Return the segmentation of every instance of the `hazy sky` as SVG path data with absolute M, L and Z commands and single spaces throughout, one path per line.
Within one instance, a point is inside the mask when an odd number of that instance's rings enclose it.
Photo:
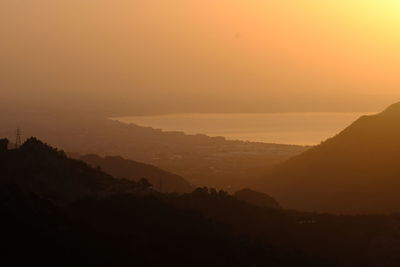
M 141 0 L 0 0 L 0 97 L 5 102 L 32 103 L 76 108 L 86 105 L 91 109 L 114 112 L 180 112 L 203 111 L 207 112 L 288 111 L 343 111 L 373 111 L 400 100 L 400 1 L 394 0 Z

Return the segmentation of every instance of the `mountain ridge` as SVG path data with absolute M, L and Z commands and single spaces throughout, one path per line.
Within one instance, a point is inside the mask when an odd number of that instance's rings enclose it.
M 119 156 L 107 156 L 103 157 L 93 154 L 80 156 L 79 159 L 94 167 L 98 167 L 105 172 L 117 178 L 123 178 L 134 181 L 138 181 L 143 178 L 145 178 L 152 184 L 154 189 L 158 191 L 165 192 L 187 193 L 192 192 L 195 188 L 186 181 L 183 177 L 163 170 L 152 165 L 129 160 Z
M 9 184 L 14 184 L 19 186 L 24 190 L 36 193 L 57 203 L 63 205 L 85 197 L 90 197 L 120 193 L 137 192 L 142 191 L 140 182 L 135 182 L 124 179 L 117 179 L 97 169 L 92 168 L 87 164 L 81 161 L 68 158 L 64 151 L 53 148 L 32 136 L 19 147 L 15 149 L 8 149 L 5 145 L 0 151 L 0 165 L 1 175 L 0 184 L 4 185 Z M 6 139 L 2 139 L 3 144 L 9 143 Z
M 334 137 L 329 139 L 301 154 L 290 159 L 274 168 L 266 174 L 259 184 L 263 191 L 277 198 L 278 202 L 289 208 L 312 211 L 343 213 L 359 213 L 396 212 L 400 211 L 400 197 L 396 196 L 400 193 L 396 188 L 400 188 L 400 161 L 397 157 L 400 153 L 400 119 L 400 103 L 391 106 L 383 112 L 373 115 L 363 116 Z
M 384 116 L 393 115 L 400 116 L 400 102 L 396 102 L 398 103 L 395 103 L 391 105 L 382 112 L 381 115 L 386 115 Z

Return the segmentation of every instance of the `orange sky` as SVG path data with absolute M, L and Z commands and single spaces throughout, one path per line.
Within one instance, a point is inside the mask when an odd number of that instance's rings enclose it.
M 204 111 L 250 111 L 375 110 L 400 99 L 400 34 L 400 2 L 395 0 L 158 0 L 40 0 L 1 0 L 0 5 L 0 79 L 0 92 L 10 97 L 40 102 L 74 100 L 77 106 L 87 103 L 96 107 L 109 106 L 110 111 L 123 107 L 130 112 L 151 111 L 150 102 L 155 112 Z

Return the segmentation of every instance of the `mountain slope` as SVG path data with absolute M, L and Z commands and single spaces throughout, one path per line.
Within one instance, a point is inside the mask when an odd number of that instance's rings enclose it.
M 244 201 L 251 204 L 259 207 L 263 207 L 275 209 L 279 209 L 281 208 L 279 204 L 275 199 L 270 196 L 266 194 L 249 189 L 243 189 L 237 192 L 233 195 L 238 199 Z
M 100 195 L 107 195 L 117 193 L 135 192 L 140 190 L 140 184 L 132 181 L 121 179 L 117 179 L 99 170 L 94 169 L 83 162 L 67 158 L 64 152 L 53 148 L 34 138 L 29 138 L 22 146 L 17 149 L 7 150 L 4 145 L 0 150 L 0 184 L 15 184 L 27 191 L 37 193 L 46 198 L 62 204 L 74 201 L 84 197 Z M 3 138 L 2 144 L 7 143 Z
M 79 161 L 68 159 L 63 152 L 50 147 L 35 138 L 31 138 L 18 149 L 7 150 L 5 140 L 0 140 L 0 171 L 0 233 L 4 247 L 0 262 L 6 265 L 11 262 L 16 266 L 32 265 L 49 266 L 213 266 L 274 266 L 278 267 L 298 265 L 303 266 L 327 266 L 317 257 L 311 257 L 304 253 L 274 246 L 242 236 L 238 236 L 225 225 L 211 220 L 195 210 L 189 210 L 173 206 L 172 201 L 188 202 L 189 193 L 186 197 L 176 194 L 146 194 L 140 183 L 116 179 Z M 224 194 L 220 194 L 220 199 L 231 199 Z M 243 202 L 233 200 L 233 204 Z
M 385 216 L 342 216 L 301 213 L 268 207 L 257 207 L 215 189 L 199 188 L 190 194 L 137 194 L 144 191 L 139 184 L 128 181 L 121 181 L 90 167 L 82 162 L 66 158 L 64 153 L 50 147 L 35 139 L 30 139 L 20 148 L 11 151 L 0 145 L 0 172 L 0 234 L 5 247 L 1 263 L 13 261 L 14 265 L 38 264 L 42 266 L 69 266 L 73 265 L 96 266 L 255 266 L 364 266 L 368 267 L 397 266 L 400 261 L 399 215 Z M 57 205 L 60 199 L 64 200 L 64 205 Z M 129 185 L 135 185 L 134 190 L 129 190 Z M 118 191 L 114 185 L 121 186 Z
M 170 192 L 185 193 L 192 192 L 194 189 L 183 177 L 170 173 L 151 165 L 137 162 L 136 161 L 128 160 L 118 156 L 111 156 L 101 157 L 93 154 L 80 157 L 81 160 L 94 167 L 100 167 L 105 172 L 117 178 L 124 178 L 135 181 L 139 181 L 141 178 L 145 178 L 153 185 L 156 190 L 163 192 Z
M 400 210 L 400 103 L 391 106 L 383 112 L 376 115 L 362 117 L 336 136 L 296 157 L 289 160 L 271 170 L 259 185 L 262 190 L 275 197 L 283 206 L 297 209 L 315 211 L 345 213 L 363 213 L 396 212 Z

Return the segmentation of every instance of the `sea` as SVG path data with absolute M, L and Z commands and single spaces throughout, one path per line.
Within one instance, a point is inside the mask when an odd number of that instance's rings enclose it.
M 230 140 L 237 140 L 257 142 L 302 145 L 316 145 L 327 139 L 332 137 L 339 133 L 361 116 L 366 115 L 374 114 L 374 112 L 355 113 L 347 113 L 315 112 L 313 113 L 264 113 L 224 114 L 174 114 L 151 116 L 131 116 L 112 118 L 112 119 L 127 123 L 133 123 L 142 126 L 150 127 L 167 131 L 180 131 L 189 134 L 205 134 L 211 136 L 222 136 Z

